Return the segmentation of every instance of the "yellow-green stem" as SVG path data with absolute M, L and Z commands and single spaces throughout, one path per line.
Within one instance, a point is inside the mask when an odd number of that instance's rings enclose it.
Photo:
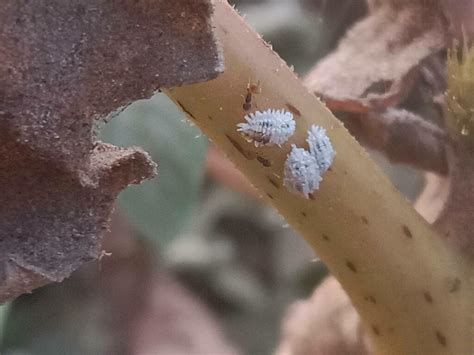
M 217 0 L 214 20 L 225 58 L 225 72 L 213 81 L 170 89 L 166 92 L 249 179 L 261 193 L 311 245 L 344 287 L 361 316 L 372 338 L 377 354 L 471 354 L 472 342 L 470 304 L 472 300 L 472 291 L 469 279 L 472 265 L 449 248 L 398 192 L 341 124 L 316 97 L 309 93 L 288 67 L 224 0 Z M 292 143 L 305 148 L 307 131 L 311 124 L 317 124 L 326 128 L 337 154 L 330 170 L 326 174 L 319 190 L 309 199 L 288 192 L 282 182 L 284 162 Z M 256 148 L 241 137 L 236 130 L 236 124 L 244 120 L 243 104 L 247 85 L 260 82 L 261 93 L 253 95 L 252 110 L 263 110 L 269 108 L 290 110 L 295 114 L 297 129 L 290 141 L 282 146 L 262 147 Z

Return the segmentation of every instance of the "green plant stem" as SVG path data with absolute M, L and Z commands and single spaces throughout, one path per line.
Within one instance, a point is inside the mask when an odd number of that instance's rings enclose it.
M 414 210 L 387 179 L 343 126 L 318 99 L 308 92 L 292 71 L 225 1 L 217 0 L 215 10 L 215 24 L 225 57 L 225 73 L 209 82 L 170 89 L 165 91 L 252 182 L 266 201 L 275 207 L 308 242 L 342 284 L 362 318 L 370 334 L 374 348 L 378 354 L 471 354 L 472 341 L 470 305 L 472 301 L 471 276 L 472 264 L 449 247 Z M 288 192 L 282 183 L 283 166 L 291 144 L 307 148 L 305 140 L 310 124 L 317 124 L 326 128 L 337 154 L 331 169 L 326 174 L 319 190 L 309 200 Z M 255 147 L 243 139 L 236 130 L 236 124 L 245 120 L 243 106 L 247 85 L 260 82 L 261 93 L 253 95 L 252 110 L 285 109 L 293 111 L 297 124 L 296 132 L 289 142 L 280 147 Z

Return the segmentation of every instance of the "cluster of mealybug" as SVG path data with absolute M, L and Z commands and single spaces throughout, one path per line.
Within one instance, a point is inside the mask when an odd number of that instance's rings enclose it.
M 298 148 L 292 144 L 292 150 L 288 156 L 285 163 L 284 178 L 284 184 L 289 191 L 302 194 L 305 198 L 309 198 L 309 194 L 317 190 L 322 179 L 322 174 L 328 170 L 334 158 L 335 152 L 324 128 L 314 125 L 309 129 L 307 141 L 309 146 L 309 152 L 302 148 Z
M 326 130 L 320 126 L 312 125 L 308 133 L 307 142 L 309 146 L 310 153 L 316 158 L 321 173 L 324 173 L 330 166 L 334 158 L 335 153 L 329 138 L 326 133 Z
M 238 123 L 238 129 L 247 141 L 254 143 L 256 147 L 263 145 L 270 145 L 275 144 L 280 146 L 286 142 L 294 133 L 296 126 L 292 113 L 284 110 L 277 110 L 269 109 L 263 112 L 259 111 L 245 115 L 246 123 Z
M 292 145 L 292 149 L 285 162 L 284 171 L 284 185 L 289 191 L 302 194 L 306 198 L 308 198 L 310 193 L 319 188 L 320 181 L 322 180 L 317 160 L 311 153 L 304 149 L 296 147 L 296 145 Z
M 334 158 L 335 153 L 325 129 L 313 124 L 308 132 L 307 142 L 309 146 L 309 151 L 299 148 L 295 144 L 291 146 L 291 151 L 287 157 L 284 168 L 284 185 L 289 191 L 300 194 L 306 198 L 309 198 L 310 194 L 317 190 L 322 179 L 322 174 L 328 170 Z M 277 110 L 269 109 L 263 112 L 259 111 L 245 115 L 246 122 L 237 124 L 238 130 L 249 142 L 253 142 L 256 147 L 264 145 L 270 145 L 275 144 L 279 146 L 287 142 L 290 137 L 294 134 L 296 126 L 292 113 L 284 110 Z M 258 84 L 254 89 L 250 84 L 247 89 L 247 94 L 243 108 L 246 112 L 251 109 L 252 94 L 258 91 L 259 87 Z

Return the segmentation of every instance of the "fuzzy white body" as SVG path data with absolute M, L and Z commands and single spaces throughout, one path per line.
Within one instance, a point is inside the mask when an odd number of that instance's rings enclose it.
M 259 111 L 245 116 L 246 123 L 238 123 L 238 129 L 249 142 L 253 142 L 255 146 L 270 145 L 276 145 L 280 146 L 288 141 L 289 138 L 294 134 L 296 126 L 292 113 L 284 110 L 277 110 L 269 109 L 263 112 Z
M 320 183 L 322 180 L 322 176 L 329 168 L 333 161 L 335 154 L 334 150 L 325 129 L 313 124 L 308 132 L 307 142 L 309 146 L 309 151 L 292 145 L 292 149 L 285 162 L 284 175 L 284 185 L 290 191 L 301 195 L 306 198 L 312 193 L 319 188 Z
M 326 130 L 320 126 L 312 125 L 308 133 L 307 142 L 309 146 L 310 154 L 314 156 L 316 160 L 320 170 L 321 174 L 328 170 L 334 159 L 335 153 L 329 138 L 326 133 Z
M 287 158 L 284 168 L 284 185 L 289 191 L 303 195 L 307 199 L 310 194 L 319 188 L 319 184 L 322 179 L 320 170 L 315 157 L 306 150 L 292 145 L 292 149 Z

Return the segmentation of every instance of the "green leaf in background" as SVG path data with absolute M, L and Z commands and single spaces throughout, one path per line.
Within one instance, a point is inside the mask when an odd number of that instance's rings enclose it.
M 55 283 L 36 290 L 32 295 L 27 294 L 21 296 L 11 303 L 2 332 L 2 340 L 0 348 L 0 355 L 85 355 L 106 354 L 107 349 L 112 347 L 113 340 L 106 336 L 101 321 L 104 317 L 105 307 L 97 302 L 95 295 L 95 290 L 91 282 L 78 283 L 72 279 L 68 279 L 61 283 Z
M 118 146 L 140 146 L 150 153 L 153 159 L 158 165 L 158 176 L 141 184 L 128 187 L 119 197 L 119 208 L 142 234 L 162 247 L 182 230 L 192 210 L 193 204 L 197 197 L 202 180 L 205 156 L 207 148 L 207 140 L 200 136 L 199 130 L 188 123 L 186 118 L 164 94 L 158 94 L 149 100 L 142 100 L 134 103 L 109 122 L 101 131 L 100 139 Z

